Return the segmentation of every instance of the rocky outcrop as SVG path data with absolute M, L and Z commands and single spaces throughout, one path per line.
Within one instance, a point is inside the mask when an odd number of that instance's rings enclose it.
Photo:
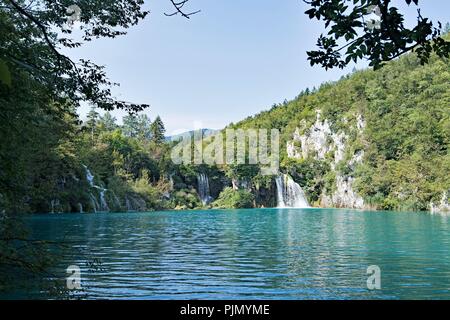
M 127 212 L 135 212 L 135 211 L 139 212 L 148 211 L 147 205 L 145 201 L 145 200 L 140 197 L 133 195 L 127 195 L 125 198 L 125 208 Z
M 365 208 L 364 199 L 356 193 L 353 188 L 354 177 L 344 177 L 339 174 L 336 178 L 336 191 L 331 195 L 323 194 L 321 198 L 321 206 L 326 207 L 349 208 L 357 209 L 361 209 Z
M 363 198 L 356 193 L 353 187 L 355 179 L 351 176 L 345 176 L 336 170 L 337 164 L 344 160 L 347 146 L 346 144 L 349 138 L 344 132 L 333 132 L 330 123 L 327 119 L 322 119 L 321 112 L 317 111 L 316 116 L 316 120 L 311 126 L 305 130 L 305 122 L 302 123 L 303 128 L 297 128 L 293 136 L 293 140 L 289 141 L 287 145 L 287 153 L 289 157 L 299 159 L 311 157 L 317 160 L 329 161 L 331 170 L 335 171 L 336 176 L 335 183 L 335 191 L 331 194 L 327 194 L 324 190 L 320 198 L 320 205 L 326 207 L 340 207 L 361 209 L 365 207 Z M 347 164 L 351 168 L 355 168 L 357 164 L 361 163 L 365 152 L 361 150 L 356 152 Z M 358 134 L 362 134 L 365 124 L 363 117 L 359 114 L 357 117 L 356 129 Z
M 443 191 L 442 197 L 438 203 L 431 203 L 430 206 L 430 211 L 433 213 L 439 213 L 450 214 L 450 209 L 449 196 L 450 192 L 448 191 L 444 192 Z
M 249 180 L 245 179 L 232 179 L 232 186 L 233 190 L 237 190 L 241 189 L 249 191 L 251 190 L 251 183 Z
M 331 166 L 333 166 L 344 159 L 345 143 L 348 138 L 343 132 L 338 133 L 334 133 L 331 128 L 329 121 L 326 119 L 321 120 L 321 113 L 319 109 L 316 114 L 316 120 L 314 124 L 302 134 L 300 128 L 296 129 L 293 136 L 293 140 L 288 142 L 287 147 L 287 153 L 290 158 L 307 158 L 311 156 L 318 160 L 325 160 L 328 153 L 333 152 L 334 161 Z M 301 123 L 304 127 L 305 122 Z

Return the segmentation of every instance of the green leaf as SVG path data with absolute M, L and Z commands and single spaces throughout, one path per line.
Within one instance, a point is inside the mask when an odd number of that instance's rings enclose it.
M 7 65 L 3 60 L 0 60 L 0 82 L 8 86 L 11 86 L 11 74 Z

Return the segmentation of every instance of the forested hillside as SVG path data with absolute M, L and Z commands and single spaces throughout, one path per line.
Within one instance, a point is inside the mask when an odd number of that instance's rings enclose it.
M 279 128 L 282 133 L 284 149 L 282 167 L 292 175 L 304 188 L 311 202 L 317 205 L 387 209 L 418 210 L 430 210 L 430 202 L 440 203 L 441 207 L 447 206 L 450 186 L 450 62 L 434 57 L 429 65 L 422 66 L 415 55 L 410 54 L 386 66 L 380 70 L 357 71 L 335 83 L 325 83 L 317 90 L 305 91 L 292 101 L 283 103 L 233 126 L 243 128 Z
M 310 203 L 317 206 L 410 210 L 447 210 L 450 185 L 450 62 L 433 56 L 429 64 L 422 66 L 416 56 L 411 54 L 387 65 L 380 70 L 357 71 L 335 83 L 325 83 L 318 89 L 306 90 L 293 100 L 274 106 L 269 110 L 229 126 L 233 128 L 278 128 L 281 132 L 281 171 L 290 175 L 304 190 Z M 0 209 L 9 212 L 83 212 L 176 209 L 276 206 L 275 177 L 262 176 L 256 165 L 212 166 L 174 165 L 170 157 L 170 151 L 175 142 L 168 142 L 164 137 L 164 125 L 159 117 L 151 120 L 144 114 L 127 116 L 120 127 L 109 113 L 100 117 L 93 108 L 85 122 L 81 122 L 73 107 L 51 100 L 38 80 L 11 66 L 12 81 L 0 83 L 1 122 L 0 127 Z

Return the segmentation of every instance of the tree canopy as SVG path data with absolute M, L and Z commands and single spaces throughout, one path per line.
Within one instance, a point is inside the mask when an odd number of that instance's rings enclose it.
M 336 67 L 343 68 L 352 61 L 356 62 L 361 59 L 367 59 L 375 69 L 379 68 L 386 62 L 394 59 L 410 51 L 416 52 L 422 64 L 427 63 L 433 51 L 440 57 L 449 57 L 450 51 L 450 42 L 445 40 L 441 36 L 442 26 L 440 22 L 433 22 L 429 18 L 423 17 L 418 7 L 417 14 L 417 22 L 413 28 L 406 28 L 405 23 L 405 18 L 398 8 L 392 5 L 391 0 L 302 0 L 312 7 L 305 12 L 311 19 L 324 20 L 327 33 L 320 36 L 317 42 L 318 49 L 307 52 L 311 65 L 317 64 L 327 69 Z M 406 4 L 418 6 L 420 0 L 405 0 Z M 377 17 L 369 17 L 372 13 Z
M 73 61 L 67 56 L 61 53 L 61 48 L 72 48 L 82 46 L 81 42 L 76 41 L 70 37 L 72 30 L 68 25 L 69 12 L 68 8 L 71 3 L 63 0 L 38 0 L 34 1 L 16 0 L 3 0 L 0 12 L 0 28 L 5 31 L 1 33 L 0 50 L 0 60 L 2 65 L 8 65 L 10 75 L 19 72 L 25 72 L 42 85 L 52 100 L 62 103 L 68 101 L 77 107 L 81 101 L 86 101 L 97 107 L 108 110 L 117 108 L 135 112 L 143 109 L 149 105 L 120 101 L 112 97 L 111 88 L 115 84 L 107 78 L 103 67 L 84 59 Z M 112 38 L 125 34 L 125 30 L 131 26 L 135 25 L 147 15 L 147 11 L 142 10 L 143 0 L 105 0 L 103 1 L 82 1 L 76 2 L 80 9 L 79 16 L 80 29 L 82 33 L 81 37 L 84 42 L 103 37 Z
M 165 128 L 160 116 L 157 116 L 154 121 L 151 125 L 151 140 L 157 144 L 162 144 L 165 140 Z

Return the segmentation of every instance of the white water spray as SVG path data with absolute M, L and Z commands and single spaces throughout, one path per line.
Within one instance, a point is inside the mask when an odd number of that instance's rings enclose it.
M 210 194 L 209 180 L 206 174 L 205 173 L 201 173 L 197 176 L 198 184 L 198 193 L 203 205 L 207 205 L 208 204 L 213 200 Z
M 110 210 L 105 197 L 105 192 L 109 190 L 102 187 L 98 186 L 94 184 L 94 176 L 91 172 L 87 166 L 83 165 L 86 171 L 86 178 L 89 183 L 91 187 L 99 190 L 99 202 L 97 198 L 91 191 L 90 195 L 92 206 L 95 213 L 98 212 L 109 212 Z
M 278 208 L 306 208 L 310 207 L 308 203 L 304 192 L 300 185 L 296 183 L 289 175 L 283 174 L 276 177 L 277 192 Z

